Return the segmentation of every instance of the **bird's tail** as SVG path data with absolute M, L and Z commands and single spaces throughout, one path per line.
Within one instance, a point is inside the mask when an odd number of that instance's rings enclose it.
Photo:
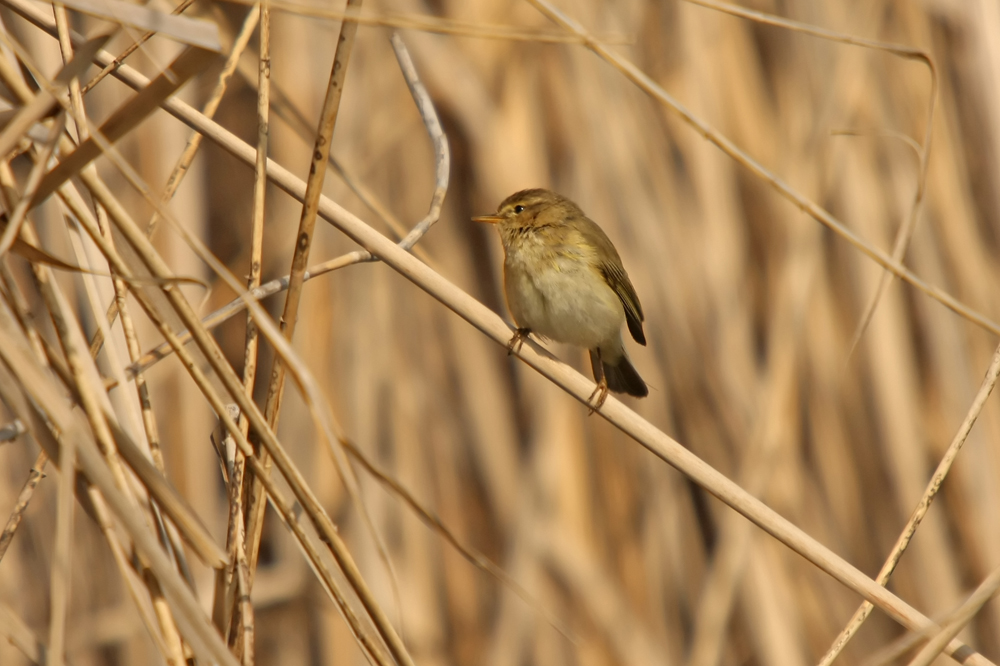
M 595 380 L 599 377 L 602 369 L 609 389 L 614 392 L 623 393 L 637 397 L 646 397 L 648 393 L 648 388 L 644 381 L 635 369 L 627 355 L 622 355 L 615 366 L 605 362 L 595 353 L 591 351 L 591 362 Z M 604 368 L 597 367 L 599 362 Z

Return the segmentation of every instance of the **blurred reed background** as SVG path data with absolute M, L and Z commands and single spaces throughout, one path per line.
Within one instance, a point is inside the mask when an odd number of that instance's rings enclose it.
M 526 1 L 382 0 L 365 3 L 362 15 L 433 18 L 456 33 L 400 32 L 441 119 L 451 152 L 450 185 L 439 220 L 416 247 L 425 263 L 504 317 L 500 245 L 493 229 L 468 222 L 522 187 L 549 187 L 574 199 L 614 240 L 643 304 L 649 345 L 628 347 L 652 394 L 628 406 L 874 579 L 971 406 L 997 338 L 908 285 L 892 280 L 852 354 L 852 341 L 884 270 L 792 204 L 579 43 L 548 43 L 538 36 L 567 35 Z M 516 585 L 474 566 L 382 483 L 356 464 L 360 494 L 392 564 L 388 569 L 298 388 L 288 380 L 277 435 L 338 529 L 378 602 L 417 664 L 817 664 L 863 599 L 769 536 L 541 376 L 384 263 L 361 263 L 308 281 L 293 342 L 351 442 L 445 524 L 458 541 L 496 563 Z M 1000 317 L 1000 187 L 1000 10 L 987 1 L 747 1 L 746 7 L 845 33 L 924 49 L 938 66 L 938 100 L 930 119 L 931 76 L 922 62 L 762 24 L 678 0 L 560 3 L 561 7 L 719 131 L 873 245 L 891 253 L 899 229 L 911 215 L 921 173 L 920 145 L 933 122 L 925 189 L 903 264 L 987 317 Z M 50 461 L 0 565 L 0 664 L 63 663 L 81 665 L 174 663 L 179 655 L 209 664 L 170 591 L 171 610 L 155 605 L 158 574 L 133 547 L 135 532 L 120 521 L 106 535 L 79 502 L 69 524 L 59 510 L 61 474 Z M 383 26 L 361 25 L 352 46 L 331 152 L 343 171 L 330 167 L 323 193 L 394 240 L 390 225 L 357 191 L 408 228 L 425 215 L 435 186 L 435 154 Z M 888 586 L 929 618 L 944 618 L 1000 564 L 1000 413 L 994 398 L 986 406 Z M 367 657 L 277 514 L 269 508 L 252 589 L 254 651 L 233 647 L 236 657 L 261 664 L 362 664 Z M 278 4 L 271 13 L 270 157 L 305 180 L 341 24 Z M 227 478 L 210 438 L 217 420 L 204 394 L 173 355 L 146 372 L 166 476 L 222 548 L 227 543 Z M 206 139 L 168 210 L 242 281 L 250 271 L 255 169 Z M 159 110 L 117 145 L 157 199 L 193 130 Z M 34 316 L 13 327 L 48 341 L 48 357 L 29 356 L 51 379 L 62 350 L 46 301 L 24 258 L 6 254 L 4 312 L 23 306 Z M 236 297 L 169 224 L 161 222 L 151 238 L 172 273 L 209 281 L 211 290 L 179 286 L 202 317 Z M 218 108 L 216 120 L 252 146 L 257 142 L 258 37 L 255 29 Z M 53 77 L 62 65 L 58 43 L 3 1 L 6 67 Z M 107 272 L 98 246 L 68 223 L 67 205 L 53 197 L 26 217 L 46 252 Z M 302 204 L 272 185 L 267 189 L 262 266 L 264 281 L 289 273 Z M 835 663 L 907 663 L 916 653 L 902 627 L 877 608 Z M 109 279 L 55 271 L 70 315 L 91 339 L 115 294 Z M 40 451 L 35 431 L 0 446 L 0 519 L 13 509 Z M 1000 660 L 1000 604 L 982 607 L 958 637 L 990 660 Z M 196 1 L 186 14 L 218 23 L 226 55 L 252 6 Z M 97 172 L 143 228 L 155 210 L 105 157 Z M 149 438 L 132 385 L 110 390 L 111 408 L 142 449 Z M 134 94 L 109 77 L 84 96 L 87 112 L 98 125 Z M 3 185 L 21 194 L 45 138 L 44 126 L 31 151 L 25 142 L 5 157 Z M 126 61 L 152 78 L 176 57 L 182 47 L 157 35 Z M 242 374 L 247 319 L 241 313 L 213 332 L 227 359 Z M 186 547 L 189 581 L 206 616 L 213 615 L 214 571 Z M 359 247 L 321 219 L 309 260 L 313 265 Z M 221 56 L 175 96 L 201 109 L 221 76 Z M 117 322 L 97 365 L 107 378 L 130 357 Z M 132 502 L 153 525 L 162 524 L 147 497 L 149 483 L 127 471 Z M 148 351 L 164 339 L 130 296 L 139 346 Z M 275 349 L 263 341 L 254 396 L 263 407 Z M 513 26 L 523 39 L 471 37 L 469 26 Z M 589 377 L 582 350 L 550 344 L 551 351 Z M 117 55 L 142 31 L 118 31 L 104 49 Z M 70 10 L 70 26 L 89 34 L 104 24 Z M 263 302 L 277 320 L 284 292 Z M 20 416 L 8 391 L 4 423 Z M 185 642 L 171 644 L 171 612 Z M 56 586 L 69 579 L 68 607 Z M 3 96 L 20 105 L 8 81 Z

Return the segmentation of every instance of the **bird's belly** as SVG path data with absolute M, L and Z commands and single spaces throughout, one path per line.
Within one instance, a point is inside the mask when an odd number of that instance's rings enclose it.
M 552 340 L 578 345 L 590 349 L 612 345 L 619 340 L 620 328 L 624 320 L 624 313 L 620 300 L 599 274 L 587 265 L 577 265 L 573 262 L 554 263 L 542 270 L 529 273 L 516 260 L 505 263 L 505 288 L 508 305 L 517 324 Z

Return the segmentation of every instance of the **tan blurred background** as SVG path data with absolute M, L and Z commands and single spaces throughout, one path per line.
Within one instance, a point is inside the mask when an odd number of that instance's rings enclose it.
M 879 267 L 744 170 L 583 46 L 401 32 L 443 121 L 452 152 L 451 182 L 441 220 L 419 244 L 435 269 L 506 318 L 496 231 L 469 223 L 521 187 L 548 187 L 573 198 L 614 240 L 643 304 L 649 345 L 628 350 L 652 392 L 632 408 L 871 577 L 877 573 L 971 403 L 997 340 L 909 286 L 892 282 L 853 355 L 850 341 L 882 274 Z M 393 573 L 380 560 L 295 389 L 288 389 L 279 433 L 342 533 L 418 664 L 727 664 L 807 665 L 817 662 L 862 600 L 621 434 L 384 264 L 352 266 L 307 283 L 295 341 L 351 439 L 442 519 L 464 543 L 483 552 L 531 594 L 532 602 L 469 563 L 392 494 L 359 470 L 364 499 L 389 550 Z M 887 251 L 914 202 L 920 158 L 900 135 L 923 141 L 931 84 L 921 63 L 761 25 L 676 0 L 562 1 L 559 6 L 599 36 L 627 38 L 615 47 L 690 109 L 868 241 Z M 1000 187 L 1000 9 L 985 0 L 750 1 L 745 6 L 857 36 L 921 47 L 934 56 L 940 77 L 925 195 L 905 262 L 916 273 L 989 317 L 1000 317 Z M 894 592 L 932 618 L 949 612 L 1000 563 L 1000 411 L 992 399 L 889 585 Z M 360 27 L 331 152 L 407 227 L 425 215 L 434 184 L 433 151 L 388 42 L 388 28 Z M 254 591 L 258 664 L 362 664 L 366 660 L 274 513 L 269 514 Z M 77 511 L 68 658 L 74 666 L 161 663 L 93 522 Z M 335 21 L 274 12 L 272 53 L 274 104 L 270 156 L 304 178 L 339 27 Z M 227 497 L 209 435 L 216 421 L 176 360 L 170 358 L 149 374 L 170 479 L 224 544 Z M 247 273 L 253 171 L 207 141 L 171 208 L 237 275 Z M 57 472 L 49 468 L 0 567 L 0 600 L 45 637 Z M 414 14 L 551 31 L 556 28 L 525 1 L 383 0 L 364 4 L 369 12 Z M 158 192 L 191 131 L 161 112 L 121 144 L 124 154 Z M 301 204 L 271 187 L 265 229 L 264 279 L 287 273 Z M 254 143 L 256 82 L 236 74 L 217 117 L 224 126 Z M 0 516 L 11 508 L 38 449 L 23 439 L 0 447 Z M 877 610 L 837 663 L 860 664 L 904 634 L 903 629 Z M 1000 605 L 993 601 L 960 636 L 990 659 L 1000 660 Z M 154 238 L 176 273 L 210 275 L 166 226 Z M 325 193 L 383 232 L 389 229 L 331 169 Z M 40 62 L 59 63 L 54 41 L 4 13 L 3 19 Z M 339 232 L 321 221 L 312 263 L 356 248 Z M 198 2 L 192 10 L 234 33 L 248 8 Z M 177 48 L 155 39 L 129 62 L 154 74 Z M 216 330 L 232 363 L 242 364 L 243 316 Z M 109 81 L 88 98 L 88 111 L 103 118 L 126 97 Z M 182 97 L 199 107 L 213 85 L 218 66 L 185 88 Z M 560 358 L 589 375 L 582 350 L 550 344 Z M 199 598 L 210 606 L 211 571 L 193 563 Z M 219 283 L 200 309 L 205 315 L 234 296 Z M 3 642 L 0 664 L 31 663 Z M 296 108 L 309 123 L 305 139 L 288 121 Z M 149 349 L 161 340 L 143 321 L 139 339 Z M 240 71 L 256 73 L 255 40 Z M 41 211 L 36 224 L 57 227 L 58 216 Z M 263 350 L 261 375 L 270 368 L 271 349 Z M 68 276 L 65 288 L 80 292 L 80 278 Z M 284 296 L 265 301 L 276 317 Z M 144 217 L 149 207 L 122 194 Z

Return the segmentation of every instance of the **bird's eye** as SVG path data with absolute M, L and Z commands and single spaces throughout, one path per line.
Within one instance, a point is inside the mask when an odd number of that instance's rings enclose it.
M 525 209 L 526 208 L 522 205 L 516 205 L 513 210 L 517 214 L 518 214 L 522 213 Z

